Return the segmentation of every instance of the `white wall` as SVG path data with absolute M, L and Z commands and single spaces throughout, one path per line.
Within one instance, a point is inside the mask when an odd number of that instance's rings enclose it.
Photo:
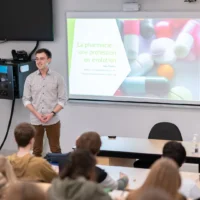
M 136 106 L 107 105 L 68 103 L 65 109 L 61 113 L 62 128 L 61 131 L 61 144 L 64 151 L 69 151 L 73 145 L 76 137 L 81 133 L 87 130 L 95 130 L 104 135 L 113 135 L 139 137 L 147 137 L 150 129 L 154 124 L 160 121 L 170 121 L 175 123 L 180 129 L 185 140 L 190 140 L 193 133 L 200 133 L 200 109 L 176 108 L 172 108 Z M 65 25 L 65 11 L 121 11 L 123 0 L 54 0 L 54 10 L 55 42 L 43 42 L 40 47 L 45 47 L 50 49 L 53 54 L 52 68 L 56 70 L 60 73 L 66 76 L 66 65 L 67 61 L 66 48 Z M 184 3 L 184 0 L 170 0 L 166 1 L 162 0 L 141 0 L 142 10 L 147 11 L 168 11 L 170 10 L 182 12 L 187 11 L 199 11 L 200 7 L 199 1 L 194 4 Z M 21 100 L 17 100 L 13 120 L 8 139 L 3 149 L 14 150 L 16 147 L 13 137 L 13 129 L 17 123 L 24 121 L 29 121 L 28 111 L 22 105 Z M 34 46 L 34 42 L 9 42 L 4 44 L 0 44 L 0 58 L 11 58 L 11 49 L 31 51 Z M 1 142 L 5 133 L 9 117 L 11 105 L 11 102 L 7 100 L 0 100 L 0 113 L 1 123 L 0 140 Z

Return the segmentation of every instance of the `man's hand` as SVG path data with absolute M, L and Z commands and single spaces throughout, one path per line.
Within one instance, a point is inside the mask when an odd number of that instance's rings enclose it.
M 120 172 L 120 178 L 125 177 L 129 177 L 127 175 L 122 172 Z
M 53 117 L 53 113 L 48 114 L 44 115 L 43 116 L 43 122 L 46 123 Z
M 46 118 L 45 117 L 45 116 L 39 113 L 36 113 L 36 117 L 42 122 L 45 123 Z
M 121 172 L 120 173 L 120 178 L 127 177 L 128 181 L 128 183 L 126 187 L 126 189 L 129 188 L 129 179 L 127 175 L 125 173 Z

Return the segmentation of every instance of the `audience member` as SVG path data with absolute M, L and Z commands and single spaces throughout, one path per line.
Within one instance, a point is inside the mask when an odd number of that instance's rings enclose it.
M 46 196 L 46 195 L 36 184 L 28 182 L 16 182 L 18 183 L 11 184 L 8 188 L 6 192 L 5 199 L 6 200 L 43 200 L 47 199 Z
M 178 167 L 174 161 L 170 159 L 166 158 L 162 158 L 158 160 L 152 165 L 150 172 L 142 186 L 139 189 L 131 191 L 127 198 L 127 200 L 135 200 L 139 198 L 144 192 L 145 191 L 150 188 L 161 189 L 168 193 L 174 200 L 183 200 L 184 198 L 183 196 L 178 193 L 181 183 L 181 178 L 178 169 Z
M 101 145 L 101 139 L 98 133 L 94 132 L 85 132 L 77 139 L 76 144 L 76 149 L 84 149 L 88 150 L 95 156 L 99 153 Z M 105 171 L 100 168 L 96 166 L 95 170 L 96 172 L 96 177 L 97 181 L 102 187 L 111 189 L 112 190 L 116 189 L 121 190 L 125 189 L 128 183 L 128 178 L 127 176 L 123 174 L 120 179 L 116 181 L 108 175 Z M 62 169 L 66 164 L 68 161 L 68 157 L 70 156 L 67 156 L 66 160 L 62 160 L 59 164 L 60 171 L 62 171 Z
M 181 167 L 185 161 L 186 157 L 186 151 L 182 144 L 178 142 L 174 141 L 170 141 L 166 143 L 163 148 L 163 157 L 171 158 L 172 159 L 177 163 L 179 167 Z M 179 191 L 180 191 L 180 193 L 189 198 L 195 199 L 200 198 L 200 190 L 198 186 L 196 184 L 194 180 L 188 179 L 183 178 L 182 181 L 181 187 Z
M 52 185 L 49 189 L 48 192 L 48 196 L 49 200 L 61 200 L 65 199 L 72 200 L 109 200 L 111 199 L 109 195 L 104 192 L 101 186 L 94 182 L 95 178 L 95 170 L 96 160 L 95 158 L 89 151 L 85 150 L 76 150 L 76 151 L 70 154 L 70 163 L 67 164 L 63 170 L 60 175 L 60 178 L 57 178 L 52 181 Z
M 173 198 L 165 191 L 161 189 L 155 188 L 148 188 L 150 189 L 146 189 L 137 199 L 134 200 L 173 200 Z
M 4 195 L 9 185 L 13 183 L 17 182 L 17 179 L 14 173 L 11 165 L 7 159 L 3 156 L 0 156 L 0 199 L 4 199 Z
M 12 166 L 17 177 L 17 178 L 25 180 L 39 181 L 44 182 L 51 182 L 53 178 L 58 177 L 57 173 L 53 170 L 51 166 L 45 159 L 38 157 L 33 156 L 30 152 L 31 151 L 33 146 L 35 133 L 35 129 L 31 124 L 27 123 L 21 123 L 15 128 L 14 133 L 16 142 L 18 146 L 18 152 L 10 156 L 8 156 L 8 158 Z

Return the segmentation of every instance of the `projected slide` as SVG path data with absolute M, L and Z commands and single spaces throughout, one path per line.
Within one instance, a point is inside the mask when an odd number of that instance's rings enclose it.
M 90 97 L 95 98 L 115 100 L 120 99 L 122 100 L 160 102 L 168 103 L 173 102 L 188 104 L 200 101 L 200 20 L 198 19 L 139 19 L 119 19 L 109 18 L 103 19 L 97 18 L 93 19 L 85 18 L 67 18 L 68 53 L 69 83 L 69 97 L 79 97 L 82 99 Z

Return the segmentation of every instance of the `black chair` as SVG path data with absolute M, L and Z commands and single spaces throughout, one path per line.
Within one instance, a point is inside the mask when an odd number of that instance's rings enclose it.
M 149 134 L 148 140 L 149 139 L 153 139 L 170 140 L 183 141 L 181 133 L 179 129 L 175 124 L 168 122 L 161 122 L 156 124 L 152 127 L 152 128 Z
M 152 139 L 169 140 L 183 141 L 182 137 L 181 133 L 179 129 L 175 124 L 168 122 L 161 122 L 156 124 L 155 124 L 150 131 L 148 138 L 148 139 Z M 154 163 L 156 159 L 138 159 L 140 160 L 136 160 L 133 165 L 136 168 L 150 168 L 150 166 Z

